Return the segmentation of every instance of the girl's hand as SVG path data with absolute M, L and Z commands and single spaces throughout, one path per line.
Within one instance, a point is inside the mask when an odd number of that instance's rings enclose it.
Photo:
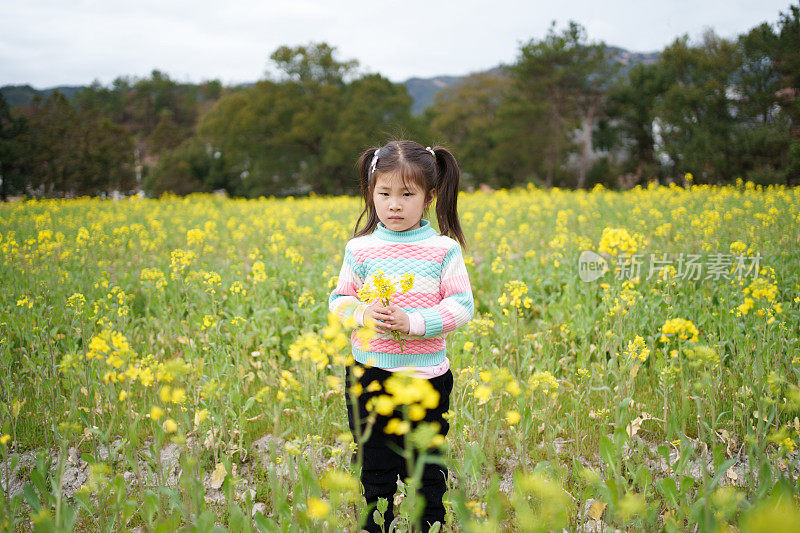
M 365 310 L 363 320 L 364 326 L 368 327 L 380 333 L 389 333 L 381 326 L 385 326 L 382 320 L 383 316 L 379 311 L 385 309 L 379 301 L 368 304 Z
M 396 331 L 407 334 L 411 328 L 411 324 L 405 311 L 404 311 L 394 304 L 390 304 L 386 307 L 379 305 L 373 308 L 368 307 L 364 314 L 365 316 L 368 314 L 378 321 L 378 325 L 388 331 L 377 330 L 384 334 L 392 331 Z

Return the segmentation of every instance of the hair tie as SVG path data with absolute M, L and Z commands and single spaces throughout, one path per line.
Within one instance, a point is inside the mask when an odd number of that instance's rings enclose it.
M 370 175 L 375 171 L 379 157 L 380 148 L 376 150 L 374 154 L 371 162 L 369 171 Z
M 429 146 L 424 149 L 429 152 L 434 158 L 435 159 L 436 157 L 433 149 Z

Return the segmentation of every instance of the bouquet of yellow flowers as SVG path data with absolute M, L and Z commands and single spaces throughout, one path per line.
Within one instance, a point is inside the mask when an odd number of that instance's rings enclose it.
M 414 273 L 409 273 L 403 274 L 400 279 L 400 290 L 398 291 L 394 282 L 387 278 L 383 271 L 379 269 L 372 278 L 370 283 L 366 283 L 357 292 L 358 296 L 360 300 L 369 304 L 378 301 L 384 306 L 390 306 L 391 298 L 397 291 L 405 295 L 413 286 L 414 282 Z M 400 345 L 401 353 L 404 353 L 404 342 L 400 332 L 394 330 L 392 334 L 395 339 Z

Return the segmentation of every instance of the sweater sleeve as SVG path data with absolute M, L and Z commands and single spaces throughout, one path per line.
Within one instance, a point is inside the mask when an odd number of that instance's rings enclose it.
M 441 302 L 433 307 L 418 310 L 424 319 L 425 327 L 423 338 L 428 338 L 450 332 L 467 324 L 474 314 L 474 300 L 468 275 L 460 246 L 456 243 L 448 252 L 443 260 L 440 287 Z
M 330 295 L 329 300 L 329 310 L 337 316 L 340 321 L 344 322 L 350 319 L 356 320 L 357 326 L 363 326 L 363 318 L 365 305 L 358 299 L 357 292 L 363 285 L 363 279 L 357 274 L 357 264 L 348 244 L 345 249 L 343 263 L 339 275 L 336 287 Z

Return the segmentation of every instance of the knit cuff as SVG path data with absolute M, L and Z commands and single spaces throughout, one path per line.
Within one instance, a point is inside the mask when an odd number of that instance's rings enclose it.
M 359 304 L 354 311 L 352 315 L 358 327 L 364 327 L 364 319 L 365 311 L 367 307 L 367 304 Z
M 419 311 L 425 323 L 425 329 L 424 338 L 430 338 L 436 336 L 442 333 L 443 327 L 443 322 L 441 314 L 435 308 L 426 308 Z
M 424 335 L 426 329 L 425 320 L 420 312 L 413 312 L 408 315 L 410 327 L 409 331 L 409 335 Z

